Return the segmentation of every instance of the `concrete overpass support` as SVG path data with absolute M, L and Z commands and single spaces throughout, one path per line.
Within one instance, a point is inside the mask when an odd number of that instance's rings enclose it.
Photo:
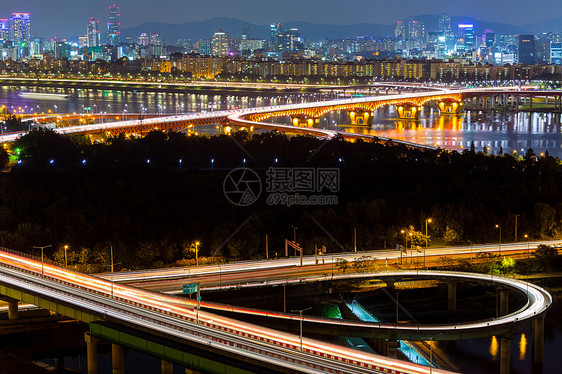
M 462 102 L 458 102 L 440 101 L 438 104 L 441 114 L 457 114 L 462 110 L 463 104 Z
M 500 374 L 510 374 L 510 339 L 501 336 L 500 341 Z
M 448 311 L 451 312 L 456 312 L 457 308 L 457 288 L 456 284 L 452 283 L 448 283 Z
M 503 288 L 500 292 L 500 301 L 499 316 L 503 316 L 508 314 L 509 308 L 509 291 L 504 289 Z
M 374 116 L 374 112 L 372 111 L 367 111 L 356 109 L 358 110 L 351 110 L 348 112 L 350 120 L 350 124 L 353 125 L 364 125 L 371 126 Z
M 97 355 L 98 351 L 97 346 L 100 341 L 100 339 L 96 337 L 92 336 L 86 332 L 85 335 L 85 339 L 87 347 L 87 369 L 88 374 L 98 374 L 98 364 Z
M 123 346 L 116 344 L 112 344 L 112 374 L 124 374 L 124 351 Z
M 403 104 L 401 105 L 396 105 L 395 107 L 399 115 L 399 118 L 402 119 L 411 120 L 415 120 L 419 119 L 421 108 L 420 106 L 416 106 L 407 104 Z
M 8 302 L 8 314 L 9 320 L 16 320 L 19 318 L 19 314 L 18 305 L 19 301 L 17 300 L 12 300 Z
M 544 338 L 544 316 L 541 316 L 533 321 L 533 365 L 543 365 Z
M 173 364 L 170 362 L 163 360 L 161 362 L 161 370 L 162 374 L 173 374 Z
M 310 128 L 314 126 L 319 124 L 319 118 L 315 118 L 306 116 L 291 116 L 291 122 L 293 126 L 298 127 L 306 127 Z

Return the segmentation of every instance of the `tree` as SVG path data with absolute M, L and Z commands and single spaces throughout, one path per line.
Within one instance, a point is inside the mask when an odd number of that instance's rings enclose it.
M 539 264 L 543 270 L 550 271 L 552 270 L 555 261 L 558 254 L 558 250 L 557 249 L 547 245 L 540 244 L 537 247 L 536 251 L 534 252 L 534 256 L 536 260 Z

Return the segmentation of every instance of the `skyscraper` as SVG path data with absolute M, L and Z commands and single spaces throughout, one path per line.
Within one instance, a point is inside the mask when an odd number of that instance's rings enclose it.
M 4 42 L 9 40 L 9 26 L 8 19 L 0 19 L 0 42 Z
M 108 44 L 114 46 L 118 45 L 120 42 L 120 8 L 114 4 L 109 8 L 108 18 L 109 20 L 107 26 Z
M 404 22 L 400 20 L 399 19 L 396 23 L 395 30 L 395 37 L 401 40 L 403 40 L 406 38 L 406 34 Z
M 447 13 L 443 13 L 440 18 L 439 23 L 439 32 L 444 34 L 442 35 L 445 35 L 451 33 L 451 24 L 450 17 Z
M 462 47 L 457 49 L 458 51 L 462 50 L 466 52 L 470 52 L 476 50 L 476 40 L 474 28 L 474 24 L 458 24 L 459 36 L 459 47 Z
M 415 19 L 410 19 L 408 25 L 408 39 L 411 40 L 416 40 L 423 39 L 425 36 L 425 28 L 423 23 Z
M 30 13 L 13 13 L 8 21 L 9 29 L 9 38 L 16 46 L 20 47 L 24 47 L 29 46 L 30 41 L 31 37 L 30 32 Z
M 99 20 L 92 18 L 91 17 L 88 24 L 87 33 L 88 43 L 88 47 L 97 47 L 101 46 L 101 35 L 99 29 Z
M 518 42 L 518 60 L 520 64 L 533 65 L 535 62 L 535 42 L 534 35 L 519 35 Z
M 270 50 L 273 51 L 278 51 L 279 49 L 279 35 L 282 34 L 282 25 L 280 24 L 271 24 L 270 27 Z
M 228 33 L 224 32 L 223 30 L 219 29 L 219 31 L 214 33 L 212 39 L 212 55 L 217 56 L 226 56 L 229 52 L 229 48 Z

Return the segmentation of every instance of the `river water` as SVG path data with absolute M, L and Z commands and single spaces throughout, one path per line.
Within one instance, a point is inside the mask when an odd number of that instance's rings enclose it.
M 550 155 L 562 158 L 561 114 L 499 111 L 467 111 L 461 115 L 441 115 L 437 109 L 423 108 L 419 121 L 400 121 L 396 112 L 391 106 L 376 110 L 372 126 L 351 126 L 347 112 L 331 112 L 320 119 L 320 127 L 389 137 L 450 149 L 463 150 L 474 144 L 476 150 L 487 148 L 489 152 L 523 153 L 531 147 L 537 155 L 548 151 Z M 186 113 L 256 107 L 311 101 L 319 97 L 315 94 L 308 94 L 272 97 L 264 96 L 241 96 L 227 92 L 223 95 L 204 95 L 173 93 L 153 93 L 88 89 L 59 89 L 23 87 L 0 87 L 0 106 L 4 105 L 11 111 L 19 110 L 28 113 L 113 113 L 117 114 L 132 113 Z M 19 96 L 21 92 L 54 93 L 62 93 L 69 96 L 65 99 L 41 98 Z M 290 123 L 288 116 L 271 120 L 280 123 Z

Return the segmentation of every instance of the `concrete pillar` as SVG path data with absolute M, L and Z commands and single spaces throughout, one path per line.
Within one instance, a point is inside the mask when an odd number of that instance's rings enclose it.
M 18 301 L 16 300 L 12 301 L 9 301 L 8 306 L 8 314 L 9 320 L 17 320 L 19 317 L 18 305 Z
M 123 347 L 117 344 L 112 344 L 112 373 L 115 374 L 124 374 L 124 351 Z
M 397 358 L 398 347 L 399 345 L 398 341 L 394 340 L 387 340 L 386 343 L 386 356 L 392 358 Z
M 509 291 L 504 289 L 503 288 L 500 292 L 500 303 L 499 316 L 504 316 L 508 314 L 509 306 Z
M 162 359 L 161 364 L 162 374 L 173 374 L 173 364 L 170 362 L 163 360 Z
M 202 374 L 202 373 L 196 370 L 186 368 L 185 370 L 185 374 Z
M 533 365 L 543 365 L 544 336 L 544 316 L 541 316 L 533 321 Z
M 87 347 L 87 369 L 88 374 L 98 374 L 97 346 L 100 340 L 97 337 L 91 336 L 87 331 L 85 334 L 85 339 Z
M 457 305 L 456 284 L 452 283 L 448 284 L 448 311 L 451 312 L 456 312 L 457 306 Z
M 501 339 L 500 337 L 500 374 L 509 374 L 510 372 L 510 339 L 502 337 Z
M 372 111 L 367 111 L 359 109 L 354 109 L 356 110 L 350 110 L 348 113 L 350 120 L 350 124 L 353 125 L 364 125 L 371 126 L 374 116 L 374 112 Z

